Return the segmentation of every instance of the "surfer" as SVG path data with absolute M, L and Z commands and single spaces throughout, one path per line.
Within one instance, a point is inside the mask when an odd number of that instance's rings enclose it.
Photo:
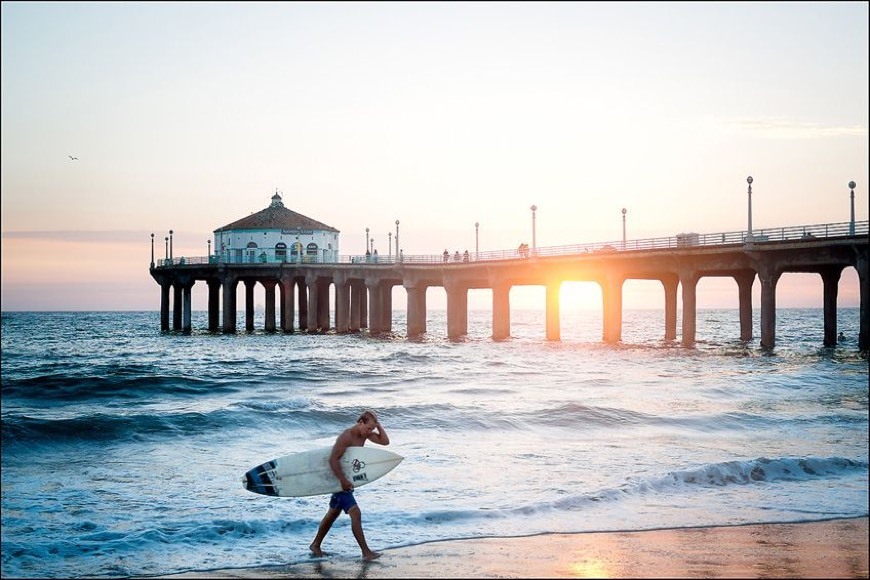
M 343 431 L 336 440 L 329 458 L 330 467 L 340 483 L 343 491 L 332 494 L 328 509 L 320 524 L 316 535 L 309 548 L 312 556 L 321 557 L 325 555 L 321 548 L 321 544 L 334 523 L 343 511 L 350 516 L 352 532 L 361 549 L 364 560 L 371 561 L 381 557 L 380 553 L 372 551 L 367 545 L 361 523 L 361 512 L 353 495 L 353 485 L 346 477 L 341 469 L 340 460 L 348 447 L 357 446 L 362 447 L 367 440 L 386 446 L 390 441 L 385 429 L 381 425 L 375 413 L 367 410 L 361 414 L 355 425 Z

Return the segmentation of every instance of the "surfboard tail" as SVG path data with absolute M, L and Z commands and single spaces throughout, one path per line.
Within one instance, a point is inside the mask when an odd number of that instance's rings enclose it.
M 248 471 L 243 480 L 243 484 L 246 490 L 264 495 L 277 496 L 278 494 L 274 480 L 275 461 L 270 461 L 255 468 Z

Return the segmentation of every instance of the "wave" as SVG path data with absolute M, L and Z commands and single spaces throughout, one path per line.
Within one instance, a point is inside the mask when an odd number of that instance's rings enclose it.
M 270 369 L 252 368 L 250 362 L 239 365 L 227 360 L 219 366 L 200 367 L 189 372 L 182 369 L 173 374 L 167 374 L 165 370 L 125 366 L 102 368 L 92 365 L 87 368 L 88 375 L 83 375 L 81 369 L 65 370 L 53 364 L 52 372 L 40 375 L 11 379 L 4 375 L 2 382 L 2 396 L 4 401 L 54 401 L 66 403 L 73 402 L 114 400 L 125 401 L 141 399 L 150 401 L 168 398 L 210 396 L 250 391 L 265 387 L 305 384 L 313 384 L 333 379 L 326 368 L 312 369 L 301 367 L 292 369 L 278 368 Z
M 828 477 L 837 477 L 859 471 L 866 471 L 868 467 L 867 462 L 837 457 L 827 458 L 786 458 L 770 459 L 762 457 L 754 460 L 746 461 L 733 461 L 708 465 L 696 469 L 673 472 L 658 482 L 663 486 L 671 483 L 682 485 L 722 486 L 732 484 L 744 484 L 755 482 L 797 481 Z
M 589 502 L 613 501 L 622 499 L 627 495 L 633 496 L 651 494 L 682 492 L 688 487 L 719 488 L 735 485 L 746 485 L 779 482 L 796 482 L 823 479 L 831 479 L 867 473 L 868 465 L 866 461 L 838 457 L 822 458 L 808 457 L 804 458 L 786 457 L 773 459 L 762 457 L 750 460 L 739 460 L 709 464 L 690 469 L 671 472 L 662 477 L 636 479 L 622 486 L 562 499 L 545 507 L 562 510 L 580 507 Z
M 180 407 L 160 410 L 144 409 L 138 413 L 128 409 L 115 412 L 97 412 L 75 415 L 64 410 L 47 412 L 38 415 L 36 410 L 29 414 L 4 411 L 2 418 L 2 439 L 5 451 L 14 452 L 16 444 L 36 444 L 59 445 L 67 443 L 111 442 L 115 443 L 160 438 L 178 438 L 210 432 L 225 432 L 231 429 L 240 438 L 254 437 L 262 438 L 264 433 L 271 432 L 277 435 L 288 431 L 313 433 L 321 431 L 333 434 L 356 418 L 355 413 L 362 410 L 324 409 L 302 397 L 292 397 L 286 400 L 264 399 L 231 403 L 224 407 L 208 411 L 194 411 Z
M 683 491 L 685 487 L 720 488 L 735 485 L 748 485 L 761 483 L 809 481 L 819 479 L 833 479 L 867 472 L 868 462 L 839 457 L 821 458 L 810 457 L 802 458 L 788 457 L 771 459 L 763 457 L 750 460 L 732 461 L 709 464 L 690 469 L 671 472 L 661 478 L 639 479 L 620 487 L 604 490 L 586 496 L 563 499 L 552 506 L 560 509 L 574 507 L 587 501 L 619 500 L 626 495 L 640 495 Z
M 122 386 L 107 382 L 88 388 L 88 398 L 62 394 L 81 390 L 75 379 L 59 380 L 54 393 L 43 398 L 41 402 L 54 401 L 57 405 L 6 406 L 3 411 L 2 432 L 4 444 L 20 442 L 109 441 L 137 440 L 145 435 L 171 437 L 212 430 L 238 429 L 240 438 L 255 424 L 257 431 L 332 432 L 347 426 L 363 409 L 332 402 L 343 397 L 343 392 L 338 391 L 316 397 L 288 392 L 287 385 L 280 384 L 267 394 L 235 401 L 219 401 L 216 408 L 203 411 L 203 397 L 221 389 L 212 382 L 194 379 L 164 379 L 134 388 L 129 382 Z M 377 410 L 395 426 L 412 425 L 419 430 L 462 429 L 466 431 L 497 431 L 517 435 L 540 426 L 573 432 L 594 429 L 624 430 L 649 428 L 676 429 L 705 433 L 743 431 L 775 427 L 782 422 L 810 426 L 818 422 L 861 423 L 866 417 L 849 409 L 839 412 L 786 419 L 745 412 L 732 412 L 683 416 L 666 416 L 613 407 L 569 403 L 521 412 L 486 412 L 445 402 L 408 405 L 404 398 L 398 405 L 383 405 Z M 472 387 L 450 391 L 469 397 L 484 395 L 512 396 L 513 392 L 507 389 L 477 389 Z M 244 391 L 236 382 L 222 389 L 236 392 Z M 154 390 L 164 392 L 162 398 Z
M 238 390 L 238 382 L 234 383 L 232 387 L 220 384 L 210 379 L 155 374 L 127 376 L 131 371 L 120 370 L 113 376 L 71 376 L 67 374 L 57 374 L 3 381 L 2 394 L 4 400 L 19 399 L 42 401 L 56 401 L 69 402 L 106 399 L 126 400 L 143 398 L 152 399 L 163 396 L 197 395 L 202 393 L 231 392 Z
M 4 415 L 2 426 L 2 438 L 4 446 L 19 443 L 47 443 L 58 445 L 69 442 L 135 440 L 148 436 L 167 434 L 171 435 L 200 433 L 204 430 L 215 429 L 226 421 L 221 418 L 217 418 L 212 414 L 189 412 L 167 415 L 143 414 L 118 414 L 114 415 L 101 413 L 64 419 L 44 419 L 26 416 L 9 417 Z
M 93 565 L 87 576 L 126 577 L 148 574 L 163 574 L 179 571 L 178 566 L 186 564 L 188 569 L 202 566 L 205 560 L 193 547 L 198 546 L 210 548 L 225 543 L 267 536 L 292 536 L 317 526 L 314 520 L 297 519 L 285 521 L 249 520 L 244 521 L 224 520 L 172 520 L 158 526 L 123 532 L 112 531 L 93 522 L 85 522 L 73 527 L 78 534 L 74 539 L 20 542 L 13 538 L 4 538 L 3 548 L 4 578 L 8 571 L 12 577 L 77 577 L 75 562 L 86 557 Z M 133 554 L 146 556 L 146 562 L 137 562 Z M 6 568 L 13 563 L 21 573 Z M 52 568 L 46 568 L 45 561 L 51 562 Z M 167 554 L 173 554 L 172 558 L 166 559 Z
M 411 519 L 407 524 L 428 525 L 469 520 L 488 520 L 524 516 L 545 515 L 551 512 L 580 511 L 602 502 L 620 502 L 629 497 L 666 494 L 684 495 L 688 488 L 719 488 L 737 485 L 748 485 L 779 482 L 802 482 L 866 475 L 868 468 L 866 461 L 837 457 L 820 458 L 814 457 L 786 457 L 773 459 L 763 457 L 750 460 L 732 461 L 709 464 L 695 468 L 671 472 L 659 477 L 636 479 L 624 485 L 581 494 L 572 495 L 557 500 L 532 503 L 513 508 L 486 510 L 431 510 L 412 515 L 392 514 L 394 518 Z

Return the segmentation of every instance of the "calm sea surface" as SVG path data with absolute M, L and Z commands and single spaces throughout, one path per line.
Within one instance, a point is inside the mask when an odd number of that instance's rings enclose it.
M 562 311 L 562 342 L 546 342 L 543 311 L 512 312 L 512 339 L 493 343 L 489 312 L 470 312 L 467 340 L 447 341 L 444 312 L 430 312 L 426 339 L 406 340 L 404 312 L 397 312 L 391 336 L 239 333 L 233 335 L 160 333 L 158 313 L 2 313 L 2 576 L 7 577 L 126 576 L 293 563 L 308 559 L 307 550 L 326 507 L 327 497 L 271 498 L 244 491 L 240 480 L 246 470 L 275 456 L 327 445 L 366 408 L 376 409 L 393 442 L 389 449 L 407 457 L 393 473 L 356 491 L 370 547 L 380 549 L 453 538 L 817 520 L 868 515 L 868 361 L 857 354 L 858 309 L 840 309 L 838 325 L 848 340 L 835 348 L 822 348 L 822 310 L 778 310 L 776 350 L 766 354 L 755 341 L 740 343 L 737 310 L 699 310 L 696 348 L 663 341 L 663 312 L 626 311 L 621 345 L 602 345 L 600 313 Z M 338 558 L 359 558 L 346 515 L 341 518 L 323 545 Z M 206 313 L 196 312 L 193 328 L 207 327 Z

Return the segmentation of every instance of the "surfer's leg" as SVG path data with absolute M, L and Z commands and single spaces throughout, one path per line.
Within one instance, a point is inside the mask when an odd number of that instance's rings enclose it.
M 326 555 L 321 548 L 321 544 L 325 537 L 340 514 L 342 510 L 330 508 L 324 516 L 320 524 L 315 538 L 309 547 L 310 552 L 313 556 L 320 557 Z
M 382 554 L 372 551 L 368 546 L 364 534 L 361 521 L 361 512 L 358 506 L 355 505 L 347 512 L 351 519 L 351 525 L 353 534 L 361 549 L 363 557 L 367 562 L 379 558 Z

